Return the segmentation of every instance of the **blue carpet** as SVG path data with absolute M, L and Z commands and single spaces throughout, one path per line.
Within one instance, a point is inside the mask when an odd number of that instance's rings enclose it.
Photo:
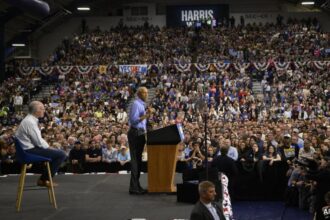
M 311 220 L 313 215 L 306 211 L 300 210 L 299 208 L 289 207 L 285 208 L 283 202 L 263 201 L 255 201 L 251 202 L 247 201 L 237 201 L 233 203 L 233 209 L 235 220 Z

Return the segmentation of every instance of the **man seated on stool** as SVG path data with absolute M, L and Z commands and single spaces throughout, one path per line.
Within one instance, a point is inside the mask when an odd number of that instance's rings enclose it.
M 38 101 L 32 101 L 29 105 L 29 114 L 23 119 L 18 128 L 15 135 L 17 139 L 21 142 L 23 149 L 28 153 L 29 153 L 45 157 L 51 159 L 50 166 L 52 177 L 57 172 L 62 162 L 66 159 L 66 155 L 64 151 L 50 147 L 48 143 L 42 138 L 40 130 L 38 126 L 38 118 L 44 117 L 45 109 L 44 105 Z M 46 169 L 45 169 L 37 182 L 37 186 L 43 186 L 50 187 L 49 177 Z M 58 186 L 55 182 L 53 186 Z
M 220 206 L 213 202 L 215 198 L 216 195 L 215 186 L 212 182 L 208 181 L 204 181 L 199 184 L 198 190 L 199 188 L 200 201 L 197 202 L 194 208 L 191 213 L 190 220 L 225 220 L 225 218 L 221 209 Z

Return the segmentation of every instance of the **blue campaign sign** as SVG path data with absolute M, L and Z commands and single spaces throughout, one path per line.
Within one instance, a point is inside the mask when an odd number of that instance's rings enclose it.
M 141 73 L 143 74 L 147 73 L 148 68 L 147 65 L 119 65 L 119 72 L 124 73 L 141 74 Z
M 229 6 L 226 4 L 218 4 L 216 5 L 203 5 L 181 6 L 167 6 L 167 11 L 166 16 L 167 26 L 171 27 L 184 26 L 191 26 L 194 24 L 198 24 L 202 21 L 209 22 L 213 23 L 217 21 L 222 21 L 224 18 L 229 19 Z

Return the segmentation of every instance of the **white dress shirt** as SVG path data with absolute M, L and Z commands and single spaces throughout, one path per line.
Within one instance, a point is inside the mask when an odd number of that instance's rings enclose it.
M 215 208 L 212 204 L 213 203 L 209 203 L 207 204 L 203 203 L 205 206 L 209 211 L 212 215 L 214 220 L 220 220 L 220 218 Z
M 38 123 L 38 119 L 34 116 L 30 114 L 28 114 L 22 121 L 19 126 L 17 130 L 15 135 L 17 138 L 22 144 L 23 149 L 26 150 L 31 149 L 37 146 L 38 147 L 45 148 L 45 149 L 49 148 L 49 144 L 42 138 L 40 128 L 39 130 Z

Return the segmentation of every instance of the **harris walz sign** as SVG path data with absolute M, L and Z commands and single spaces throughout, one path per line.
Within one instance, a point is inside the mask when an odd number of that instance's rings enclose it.
M 229 6 L 226 4 L 218 4 L 216 5 L 203 5 L 181 6 L 167 6 L 166 19 L 167 25 L 168 27 L 191 26 L 191 24 L 197 21 L 214 20 L 218 21 L 222 21 L 224 18 L 229 19 Z

